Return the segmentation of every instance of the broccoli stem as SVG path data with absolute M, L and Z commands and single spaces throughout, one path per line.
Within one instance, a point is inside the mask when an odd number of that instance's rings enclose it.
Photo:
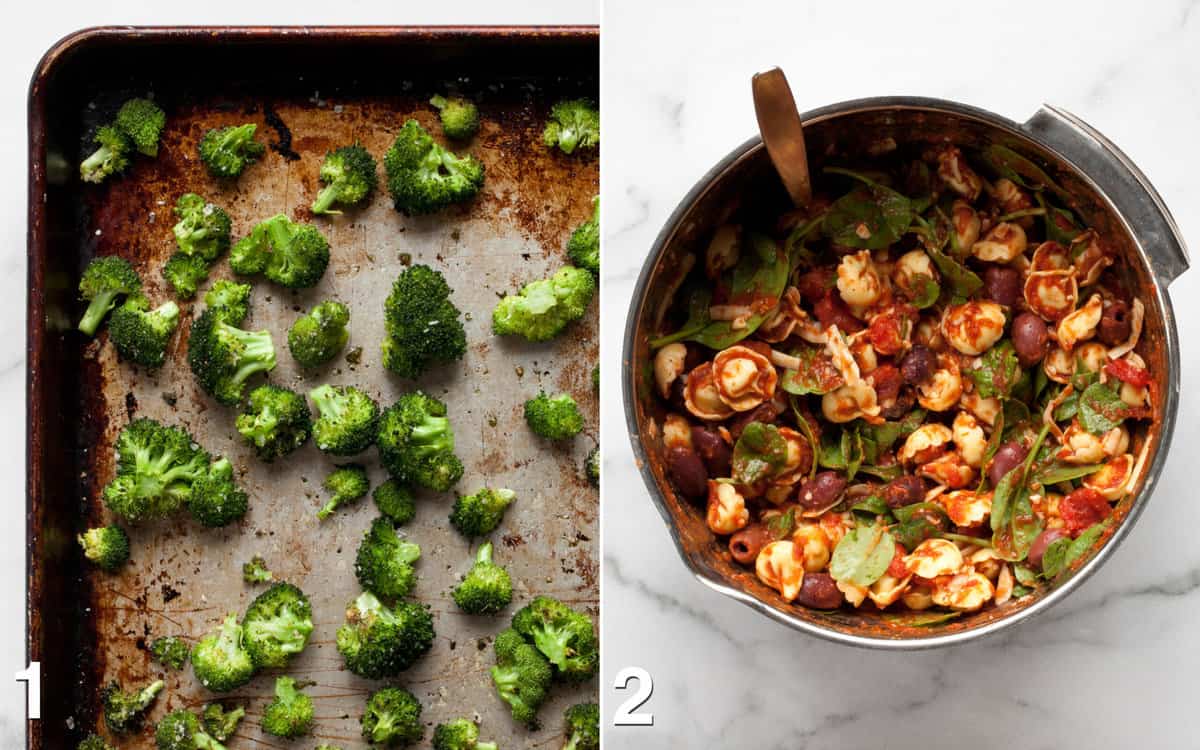
M 90 173 L 101 168 L 103 164 L 112 157 L 112 150 L 106 145 L 102 145 L 91 155 L 81 163 L 81 173 L 86 174 Z
M 93 335 L 106 315 L 110 312 L 115 304 L 115 300 L 119 293 L 115 291 L 108 291 L 95 294 L 78 326 L 79 330 L 88 335 Z
M 241 383 L 254 374 L 261 371 L 268 371 L 273 368 L 274 350 L 269 331 L 250 332 L 231 326 L 222 321 L 218 324 L 223 327 L 226 333 L 242 344 L 244 348 L 239 358 L 240 362 L 238 369 L 232 379 L 234 383 Z
M 341 210 L 334 210 L 330 208 L 336 200 L 340 189 L 340 185 L 336 181 L 323 188 L 312 205 L 311 210 L 313 214 L 342 214 Z
M 477 554 L 476 559 L 477 564 L 483 563 L 486 564 L 492 562 L 493 550 L 493 545 L 489 542 L 482 545 Z
M 267 221 L 267 231 L 273 250 L 280 251 L 285 248 L 291 243 L 292 233 L 289 220 L 285 217 L 281 215 Z

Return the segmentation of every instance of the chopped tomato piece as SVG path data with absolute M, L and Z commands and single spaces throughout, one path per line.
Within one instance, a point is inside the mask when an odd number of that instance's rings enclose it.
M 1150 385 L 1151 377 L 1147 369 L 1139 367 L 1123 359 L 1118 359 L 1110 362 L 1104 367 L 1104 372 L 1118 379 L 1135 387 L 1145 387 Z
M 1059 501 L 1059 513 L 1064 522 L 1068 532 L 1075 537 L 1091 526 L 1107 518 L 1111 510 L 1108 501 L 1097 491 L 1087 488 L 1079 488 L 1067 495 Z
M 861 322 L 853 316 L 849 308 L 835 290 L 828 290 L 814 306 L 814 312 L 824 329 L 836 324 L 842 333 L 854 333 L 864 328 Z
M 910 571 L 905 563 L 904 558 L 908 554 L 903 545 L 895 542 L 895 553 L 886 572 L 887 575 L 897 579 L 901 579 L 909 575 Z

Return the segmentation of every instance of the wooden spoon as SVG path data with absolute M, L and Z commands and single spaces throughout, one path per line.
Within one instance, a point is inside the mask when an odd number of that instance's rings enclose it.
M 782 70 L 777 67 L 754 75 L 752 79 L 752 89 L 755 109 L 761 136 L 771 160 L 794 204 L 798 207 L 806 207 L 812 200 L 812 188 L 801 120 L 790 87 Z

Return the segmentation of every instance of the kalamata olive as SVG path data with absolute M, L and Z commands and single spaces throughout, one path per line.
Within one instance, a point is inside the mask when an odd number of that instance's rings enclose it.
M 693 447 L 704 463 L 710 476 L 722 477 L 729 475 L 730 464 L 732 451 L 730 447 L 718 433 L 701 426 L 692 426 L 692 437 Z
M 773 536 L 769 529 L 763 524 L 753 524 L 734 534 L 729 541 L 729 547 L 732 557 L 738 562 L 745 565 L 753 565 L 762 548 L 768 543 L 773 540 Z
M 1018 442 L 1013 441 L 1000 445 L 987 469 L 989 481 L 994 488 L 1007 473 L 1024 461 L 1028 452 L 1027 448 Z
M 1023 293 L 1022 275 L 1020 271 L 1011 267 L 993 265 L 988 267 L 984 274 L 985 296 L 1004 306 L 1013 307 L 1022 299 Z
M 680 493 L 692 499 L 702 498 L 707 495 L 707 483 L 708 475 L 704 464 L 698 454 L 693 450 L 686 447 L 678 446 L 670 449 L 666 457 L 668 473 Z
M 1129 338 L 1131 331 L 1131 324 L 1128 305 L 1123 300 L 1114 300 L 1104 305 L 1097 333 L 1099 340 L 1106 345 L 1113 346 L 1123 343 Z
M 905 475 L 890 481 L 884 488 L 884 498 L 890 508 L 899 508 L 921 502 L 924 498 L 926 491 L 926 484 L 923 478 L 913 475 Z
M 931 377 L 936 367 L 936 356 L 928 347 L 921 345 L 914 345 L 901 361 L 900 370 L 905 382 L 911 385 L 918 385 Z
M 916 395 L 914 389 L 908 386 L 904 386 L 899 392 L 892 403 L 885 405 L 881 403 L 881 409 L 880 416 L 888 420 L 897 420 L 902 418 L 911 412 L 916 402 Z
M 1041 361 L 1048 349 L 1049 337 L 1047 327 L 1044 321 L 1034 313 L 1024 312 L 1014 318 L 1011 329 L 1011 335 L 1014 347 L 1020 364 L 1025 367 L 1029 367 Z
M 783 406 L 773 399 L 763 403 L 756 407 L 733 418 L 727 425 L 730 433 L 734 440 L 738 440 L 746 426 L 754 422 L 773 423 L 783 410 Z
M 802 274 L 797 278 L 796 286 L 803 299 L 811 303 L 818 301 L 835 285 L 835 270 L 829 266 L 818 266 Z
M 1058 528 L 1050 528 L 1042 532 L 1034 541 L 1029 549 L 1028 558 L 1029 564 L 1035 568 L 1041 571 L 1044 554 L 1047 548 L 1055 541 L 1062 538 L 1069 538 L 1069 534 L 1064 529 Z
M 836 324 L 842 333 L 853 333 L 863 329 L 863 323 L 853 316 L 848 306 L 835 289 L 828 291 L 814 306 L 814 312 L 822 326 L 826 328 Z
M 903 383 L 902 377 L 898 369 L 893 364 L 882 363 L 871 373 L 870 378 L 880 404 L 891 404 L 897 396 Z
M 846 479 L 834 471 L 818 472 L 812 479 L 806 479 L 801 485 L 797 494 L 797 502 L 806 508 L 812 510 L 817 510 L 831 507 L 841 495 L 846 486 Z
M 840 606 L 844 597 L 830 574 L 819 573 L 805 573 L 801 585 L 801 589 L 794 603 L 816 609 L 834 609 Z

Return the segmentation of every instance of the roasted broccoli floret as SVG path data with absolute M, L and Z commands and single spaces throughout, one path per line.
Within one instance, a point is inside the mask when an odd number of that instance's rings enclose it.
M 220 703 L 210 703 L 205 706 L 200 715 L 200 720 L 204 731 L 220 742 L 225 742 L 233 736 L 240 722 L 245 715 L 245 710 L 241 705 L 227 711 Z
M 366 149 L 357 143 L 327 153 L 320 169 L 319 177 L 326 185 L 318 195 L 311 208 L 313 214 L 340 214 L 341 212 L 329 208 L 335 203 L 347 206 L 357 204 L 365 200 L 375 188 L 377 183 L 377 169 L 375 160 Z
M 181 195 L 174 208 L 174 213 L 179 219 L 172 229 L 180 252 L 188 256 L 198 256 L 211 263 L 230 248 L 231 236 L 231 221 L 228 213 L 193 192 Z
M 346 623 L 337 630 L 337 648 L 344 658 L 348 669 L 356 675 L 373 679 L 378 679 L 395 675 L 409 667 L 430 650 L 435 635 L 432 616 L 425 605 L 409 601 L 400 602 L 395 607 L 389 608 L 370 592 L 364 592 L 346 607 Z
M 325 479 L 322 486 L 331 493 L 331 497 L 323 507 L 317 513 L 318 518 L 323 520 L 334 513 L 338 508 L 351 503 L 365 496 L 369 490 L 369 480 L 364 466 L 357 464 L 348 464 L 336 467 Z
M 600 117 L 598 109 L 587 99 L 561 100 L 552 107 L 549 119 L 543 133 L 543 142 L 549 148 L 557 147 L 569 155 L 577 149 L 596 149 L 600 144 Z
M 359 389 L 351 386 L 333 386 L 326 384 L 313 389 L 309 394 L 318 411 L 318 418 L 313 426 L 313 435 L 318 448 L 329 454 L 343 456 L 357 455 L 375 442 L 379 417 L 379 408 L 375 400 Z
M 413 492 L 406 486 L 394 479 L 389 479 L 376 487 L 373 493 L 373 500 L 378 510 L 396 526 L 408 524 L 416 515 L 416 506 Z
M 155 661 L 166 667 L 176 670 L 182 669 L 188 660 L 191 649 L 186 642 L 175 636 L 163 636 L 155 639 L 150 646 L 150 652 Z
M 398 276 L 384 305 L 386 336 L 382 345 L 384 366 L 405 378 L 416 378 L 433 366 L 461 359 L 466 350 L 465 330 L 459 318 L 460 312 L 450 299 L 451 290 L 441 273 L 424 265 L 415 265 L 405 270 Z
M 112 681 L 102 691 L 103 712 L 105 723 L 109 730 L 116 733 L 122 733 L 134 730 L 139 726 L 146 711 L 164 687 L 163 681 L 158 680 L 139 690 L 124 692 L 118 682 Z
M 517 295 L 506 295 L 493 311 L 493 332 L 497 335 L 520 335 L 530 341 L 547 341 L 558 335 L 571 323 L 583 317 L 596 289 L 595 276 L 585 269 L 568 266 L 556 272 L 553 277 L 526 284 Z
M 536 397 L 525 402 L 524 409 L 525 420 L 531 429 L 540 436 L 552 440 L 566 440 L 578 434 L 583 429 L 583 418 L 574 399 L 568 394 L 560 394 L 552 397 L 542 392 Z
M 88 306 L 78 326 L 79 330 L 88 335 L 93 335 L 103 320 L 116 305 L 119 298 L 139 293 L 142 285 L 141 278 L 128 261 L 116 256 L 105 256 L 93 259 L 83 273 L 79 285 L 79 292 L 82 300 L 88 302 Z
M 192 494 L 193 485 L 209 472 L 209 454 L 195 444 L 190 434 L 180 427 L 169 427 L 147 418 L 140 418 L 133 421 L 122 430 L 115 444 L 118 456 L 116 475 L 103 492 L 105 504 L 114 513 L 132 522 L 164 517 L 180 509 Z
M 243 622 L 246 648 L 257 668 L 284 668 L 291 657 L 302 652 L 307 644 L 314 627 L 310 602 L 300 588 L 288 583 L 276 583 L 257 597 L 247 610 Z
M 565 712 L 564 721 L 564 736 L 567 741 L 562 750 L 599 750 L 600 744 L 599 721 L 599 705 L 594 703 L 580 703 L 572 706 Z
M 109 325 L 109 338 L 122 359 L 150 368 L 161 366 L 165 359 L 167 346 L 179 320 L 179 309 L 175 302 L 169 301 L 151 311 L 148 300 L 140 294 L 133 294 L 113 313 Z
M 233 482 L 233 466 L 226 458 L 219 458 L 211 464 L 207 473 L 193 484 L 192 492 L 187 501 L 187 507 L 193 518 L 206 527 L 215 528 L 222 527 L 241 519 L 248 510 L 248 495 Z
M 464 718 L 460 718 L 436 726 L 432 744 L 433 750 L 498 750 L 497 744 L 490 742 L 479 742 L 479 727 L 474 721 Z
M 462 477 L 464 466 L 454 453 L 454 436 L 444 403 L 419 391 L 405 394 L 392 406 L 383 412 L 380 418 L 377 442 L 382 462 L 391 475 L 405 484 L 419 486 L 438 491 L 447 491 Z
M 203 388 L 222 404 L 236 405 L 243 397 L 245 381 L 254 374 L 273 370 L 276 364 L 274 347 L 269 330 L 253 332 L 246 331 L 226 322 L 217 310 L 211 308 L 205 310 L 192 325 L 188 346 L 189 365 Z
M 77 539 L 83 550 L 85 557 L 106 572 L 115 572 L 128 561 L 130 554 L 130 546 L 127 534 L 121 527 L 114 525 L 104 527 L 92 528 L 78 535 Z
M 293 358 L 303 367 L 312 368 L 328 362 L 335 358 L 346 344 L 349 338 L 347 327 L 350 319 L 350 311 L 346 305 L 335 301 L 326 301 L 315 306 L 311 312 L 297 319 L 288 331 L 288 345 Z
M 387 687 L 377 691 L 370 696 L 361 723 L 363 737 L 369 742 L 386 747 L 404 747 L 420 741 L 423 737 L 424 731 L 420 718 L 422 708 L 418 700 L 409 692 L 399 687 Z
M 594 209 L 592 218 L 577 227 L 572 234 L 567 245 L 568 256 L 576 266 L 587 269 L 595 275 L 599 275 L 600 261 L 600 205 L 599 196 L 593 199 Z
M 291 453 L 300 447 L 308 440 L 312 427 L 311 413 L 304 397 L 294 391 L 278 386 L 265 384 L 252 389 L 244 411 L 236 418 L 236 427 L 247 443 L 253 445 L 259 458 L 268 462 Z
M 198 255 L 190 256 L 180 252 L 174 252 L 164 265 L 162 271 L 163 278 L 168 282 L 176 296 L 182 299 L 190 299 L 195 296 L 200 286 L 208 279 L 210 268 L 208 261 Z
M 585 473 L 589 483 L 596 487 L 600 487 L 600 476 L 601 468 L 600 449 L 597 445 L 589 453 L 585 462 Z
M 512 598 L 512 585 L 510 576 L 506 570 L 492 561 L 493 548 L 491 543 L 485 543 L 478 551 L 474 565 L 466 577 L 456 588 L 453 593 L 454 602 L 467 614 L 495 614 L 508 606 Z
M 276 678 L 275 689 L 275 698 L 269 703 L 264 712 L 261 724 L 263 731 L 269 734 L 283 738 L 292 739 L 308 734 L 311 730 L 314 718 L 314 706 L 311 698 L 299 690 L 312 683 L 299 683 L 291 677 L 282 676 Z
M 416 582 L 416 573 L 413 565 L 420 556 L 420 547 L 416 544 L 399 538 L 389 520 L 378 517 L 364 535 L 357 552 L 355 568 L 356 576 L 364 588 L 387 600 L 399 599 L 410 593 Z
M 117 750 L 105 742 L 100 736 L 93 733 L 86 738 L 77 746 L 77 750 Z
M 214 692 L 226 692 L 246 684 L 254 675 L 256 669 L 251 656 L 245 645 L 245 632 L 235 613 L 230 613 L 218 628 L 199 642 L 190 653 L 194 675 L 205 687 Z
M 142 154 L 153 157 L 157 155 L 160 135 L 166 120 L 165 114 L 159 106 L 147 99 L 137 98 L 126 101 L 117 113 L 114 124 L 116 128 L 128 136 L 136 149 Z
M 396 210 L 413 215 L 433 213 L 453 204 L 469 201 L 480 191 L 484 180 L 484 169 L 482 164 L 470 155 L 460 157 L 439 145 L 416 121 L 409 119 L 404 125 L 384 159 L 388 185 Z
M 159 722 L 155 734 L 156 743 L 158 750 L 226 750 L 225 746 L 202 728 L 200 720 L 192 713 L 185 709 L 178 709 L 168 714 Z
M 238 242 L 231 251 L 230 262 L 232 270 L 239 275 L 255 275 L 261 273 L 269 280 L 291 289 L 311 288 L 321 280 L 329 264 L 330 254 L 328 242 L 315 226 L 293 222 L 285 215 L 279 214 L 258 224 L 249 235 Z
M 240 175 L 247 165 L 255 161 L 264 153 L 265 147 L 254 139 L 257 126 L 253 123 L 208 130 L 199 143 L 199 156 L 212 175 L 221 178 L 234 178 Z
M 515 491 L 504 488 L 495 489 L 483 488 L 473 494 L 457 497 L 450 515 L 450 523 L 465 536 L 470 537 L 484 536 L 492 532 L 500 523 L 506 510 L 516 497 Z
M 243 564 L 243 578 L 245 582 L 252 585 L 260 583 L 268 583 L 274 581 L 274 575 L 267 565 L 265 559 L 261 556 L 255 555 L 250 561 Z
M 499 695 L 509 706 L 513 719 L 517 722 L 531 726 L 535 725 L 537 710 L 546 699 L 553 675 L 551 665 L 538 650 L 529 644 L 514 629 L 507 629 L 498 634 L 494 643 L 496 664 L 491 670 L 491 675 Z
M 99 128 L 92 139 L 99 147 L 80 164 L 80 178 L 86 182 L 100 184 L 109 176 L 123 172 L 128 168 L 134 148 L 128 136 L 112 125 L 107 125 Z
M 514 630 L 533 642 L 537 648 L 556 668 L 557 674 L 571 680 L 589 679 L 597 670 L 599 657 L 599 644 L 590 618 L 585 614 L 575 611 L 565 604 L 551 597 L 539 596 L 515 614 L 512 622 Z
M 479 113 L 475 103 L 463 97 L 457 96 L 448 97 L 440 95 L 434 95 L 430 100 L 430 104 L 439 110 L 440 119 L 444 133 L 448 138 L 456 140 L 469 140 L 479 131 Z
M 227 323 L 231 325 L 241 325 L 248 315 L 250 298 L 252 289 L 249 284 L 244 284 L 224 279 L 215 282 L 211 289 L 205 295 L 204 300 L 206 304 L 214 313 Z

